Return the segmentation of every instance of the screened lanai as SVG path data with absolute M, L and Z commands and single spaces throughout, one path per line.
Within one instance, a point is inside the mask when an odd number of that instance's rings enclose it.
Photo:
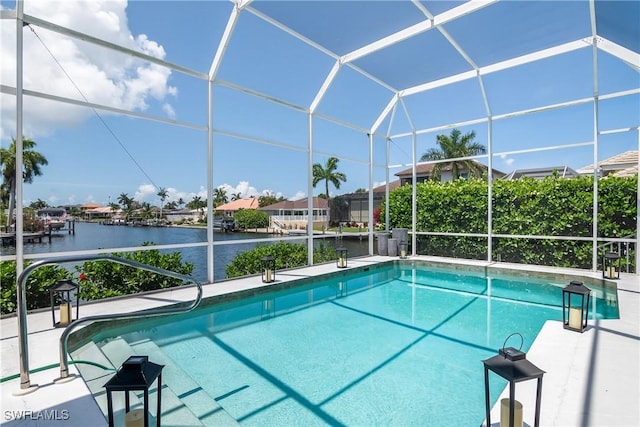
M 637 264 L 637 177 L 640 125 L 640 3 L 631 1 L 312 1 L 82 2 L 82 12 L 70 19 L 75 2 L 2 2 L 3 64 L 2 87 L 2 146 L 16 138 L 16 165 L 21 165 L 22 138 L 33 138 L 50 161 L 45 174 L 29 184 L 16 180 L 16 252 L 2 259 L 31 260 L 43 256 L 24 252 L 22 210 L 28 202 L 54 194 L 58 205 L 87 186 L 105 207 L 126 192 L 154 196 L 162 187 L 175 189 L 175 197 L 200 197 L 207 201 L 206 218 L 213 224 L 215 191 L 223 187 L 246 196 L 269 193 L 290 200 L 306 198 L 309 212 L 314 210 L 313 197 L 325 193 L 322 185 L 314 186 L 313 166 L 335 157 L 347 178 L 339 188 L 331 187 L 328 196 L 368 193 L 367 256 L 376 253 L 376 234 L 399 226 L 408 228 L 412 254 L 503 261 L 503 247 L 569 240 L 590 254 L 589 262 L 577 267 L 598 270 L 603 251 L 623 244 L 633 273 Z M 561 200 L 565 210 L 587 219 L 588 226 L 508 229 L 497 226 L 511 211 L 498 208 L 493 193 L 501 178 L 493 173 L 542 168 L 555 169 L 587 170 L 592 179 L 589 206 Z M 461 214 L 454 227 L 425 226 L 419 187 L 421 167 L 444 166 L 454 161 L 478 163 L 484 170 L 483 204 L 470 204 L 461 197 L 446 203 Z M 599 197 L 605 175 L 601 163 L 616 156 L 635 152 L 635 190 L 625 196 L 624 227 L 600 227 L 602 219 L 620 212 L 602 212 Z M 463 135 L 473 132 L 485 152 L 457 158 L 424 159 L 423 154 L 438 147 L 438 135 L 449 135 L 456 129 Z M 156 246 L 161 249 L 198 248 L 206 264 L 206 282 L 216 281 L 216 250 L 230 242 L 220 242 L 210 224 L 200 241 L 186 245 L 179 241 Z M 259 236 L 244 241 L 265 243 L 304 239 L 309 250 L 308 263 L 312 265 L 314 244 L 328 236 L 314 233 L 310 217 L 306 236 Z M 398 173 L 411 170 L 410 200 L 399 212 L 391 195 Z M 122 252 L 123 247 L 97 242 L 82 253 Z M 384 188 L 380 225 L 374 219 L 374 188 Z M 468 211 L 482 216 L 481 225 L 464 220 Z M 555 252 L 556 265 L 569 266 L 563 252 Z M 527 263 L 527 259 L 512 255 L 507 261 Z M 478 249 L 472 254 L 459 248 L 471 245 Z

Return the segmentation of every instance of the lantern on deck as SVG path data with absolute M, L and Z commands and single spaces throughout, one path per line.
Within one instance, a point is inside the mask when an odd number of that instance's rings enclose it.
M 407 241 L 404 241 L 404 240 L 399 243 L 399 255 L 401 259 L 405 259 L 407 258 L 408 246 Z
M 620 255 L 614 252 L 611 252 L 604 255 L 603 260 L 603 278 L 610 279 L 619 279 L 620 275 L 619 263 Z
M 344 247 L 340 247 L 336 249 L 338 255 L 337 262 L 337 267 L 340 268 L 346 268 L 347 266 L 348 250 Z
M 53 326 L 56 327 L 65 327 L 79 317 L 79 285 L 70 280 L 60 280 L 55 285 L 50 288 L 50 297 L 52 314 Z M 75 319 L 73 318 L 72 309 L 72 298 L 75 296 L 76 302 L 76 312 Z M 56 311 L 58 311 L 58 320 L 56 320 Z
M 262 281 L 265 283 L 270 283 L 275 281 L 275 258 L 271 256 L 266 256 L 262 258 Z
M 590 299 L 590 290 L 582 282 L 576 281 L 571 281 L 569 285 L 563 288 L 563 325 L 565 329 L 583 332 L 587 325 L 588 310 Z
M 161 404 L 162 382 L 162 370 L 164 366 L 150 362 L 147 356 L 141 356 L 135 355 L 129 357 L 118 370 L 116 374 L 104 385 L 107 393 L 107 401 L 108 423 L 109 427 L 114 427 L 115 423 L 115 418 L 113 401 L 112 396 L 113 392 L 125 392 L 125 427 L 142 426 L 149 427 L 149 400 L 150 388 L 157 379 L 157 385 L 156 394 L 157 398 L 156 419 L 156 426 L 161 427 Z M 143 407 L 140 409 L 130 410 L 130 392 L 141 392 L 143 393 Z

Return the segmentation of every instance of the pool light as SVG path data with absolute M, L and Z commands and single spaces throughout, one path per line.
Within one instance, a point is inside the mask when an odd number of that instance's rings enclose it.
M 338 255 L 337 262 L 337 267 L 340 268 L 346 268 L 347 266 L 348 250 L 344 247 L 340 247 L 336 249 Z
M 79 285 L 70 280 L 60 280 L 55 285 L 50 288 L 50 295 L 52 315 L 53 325 L 55 327 L 65 327 L 73 321 L 72 308 L 72 292 L 75 296 L 76 300 L 76 320 L 79 316 Z M 56 322 L 56 311 L 59 311 L 59 320 Z
M 275 258 L 271 256 L 266 256 L 261 259 L 263 268 L 262 273 L 262 282 L 266 283 L 270 283 L 275 281 Z
M 563 290 L 563 327 L 567 329 L 579 332 L 583 332 L 587 325 L 588 311 L 590 296 L 590 290 L 582 282 L 576 281 L 571 281 Z

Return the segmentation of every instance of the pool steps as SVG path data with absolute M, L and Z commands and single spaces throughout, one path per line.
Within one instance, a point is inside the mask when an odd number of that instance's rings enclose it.
M 149 355 L 151 360 L 155 363 L 166 365 L 163 371 L 162 408 L 162 424 L 169 426 L 179 426 L 183 427 L 223 425 L 228 426 L 239 425 L 218 403 L 205 392 L 176 365 L 153 343 L 145 341 L 136 343 L 132 346 L 120 337 L 106 343 L 102 348 L 91 342 L 71 354 L 74 359 L 90 360 L 106 366 L 119 367 L 130 355 L 137 354 Z M 107 405 L 106 392 L 103 386 L 114 373 L 89 365 L 76 365 L 79 370 L 86 384 L 103 414 L 107 414 Z M 124 422 L 124 393 L 114 393 L 114 408 L 116 424 Z M 131 408 L 142 406 L 142 394 L 131 393 Z M 150 391 L 149 398 L 149 404 L 153 414 L 156 404 L 156 391 L 155 384 Z M 155 418 L 150 413 L 150 425 L 155 425 Z
M 165 365 L 163 372 L 163 383 L 167 384 L 171 384 L 171 389 L 199 420 L 205 426 L 239 426 L 239 423 L 233 418 L 205 391 L 189 376 L 151 340 L 144 340 L 129 344 L 137 354 L 145 354 L 152 355 L 154 363 Z

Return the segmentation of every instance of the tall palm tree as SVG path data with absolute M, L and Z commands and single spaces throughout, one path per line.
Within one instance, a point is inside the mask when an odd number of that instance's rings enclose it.
M 214 189 L 214 204 L 216 207 L 226 203 L 228 202 L 228 197 L 225 189 L 221 187 L 217 187 L 219 188 Z
M 329 183 L 332 183 L 336 189 L 340 189 L 341 182 L 346 182 L 346 176 L 344 173 L 336 171 L 339 159 L 331 156 L 327 161 L 324 167 L 318 163 L 314 164 L 312 169 L 313 175 L 313 187 L 315 188 L 319 182 L 324 181 L 325 183 L 325 195 L 328 201 L 329 199 Z
M 157 194 L 160 198 L 161 203 L 160 208 L 160 218 L 162 218 L 162 214 L 164 202 L 167 198 L 168 196 L 168 192 L 165 187 L 160 187 L 158 192 Z
M 319 163 L 313 164 L 312 171 L 313 175 L 313 179 L 312 183 L 314 188 L 319 182 L 324 181 L 325 183 L 325 196 L 329 206 L 330 206 L 329 185 L 330 181 L 336 189 L 339 189 L 341 182 L 346 182 L 346 175 L 341 172 L 337 172 L 337 167 L 339 160 L 335 157 L 330 157 L 327 161 L 324 167 Z
M 0 148 L 0 163 L 2 170 L 3 181 L 2 186 L 3 189 L 2 194 L 9 198 L 8 203 L 9 207 L 7 225 L 11 224 L 16 201 L 16 140 L 12 137 L 12 141 L 8 148 Z M 34 177 L 42 175 L 41 167 L 48 164 L 47 159 L 40 153 L 33 150 L 37 145 L 33 140 L 24 138 L 22 142 L 23 168 L 22 174 L 24 183 L 32 183 Z
M 231 201 L 241 200 L 241 194 L 240 192 L 236 192 L 231 195 Z
M 426 151 L 420 159 L 420 161 L 439 160 L 468 157 L 486 153 L 486 149 L 483 145 L 472 141 L 475 137 L 475 131 L 471 131 L 461 136 L 461 132 L 457 129 L 453 129 L 449 135 L 437 135 L 437 144 L 440 148 L 432 148 Z M 446 165 L 451 165 L 452 171 L 453 179 L 458 179 L 461 169 L 468 171 L 470 176 L 481 177 L 484 170 L 478 162 L 468 159 L 466 160 L 456 160 L 449 162 L 441 162 L 434 164 L 431 175 L 431 179 L 439 180 L 442 168 Z
M 120 204 L 123 208 L 126 208 L 132 205 L 133 201 L 126 193 L 121 193 L 117 199 Z

